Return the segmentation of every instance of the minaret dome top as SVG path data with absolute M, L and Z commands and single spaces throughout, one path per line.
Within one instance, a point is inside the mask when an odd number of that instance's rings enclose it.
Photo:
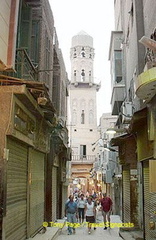
M 84 31 L 83 30 L 81 31 L 76 35 L 72 37 L 72 47 L 81 46 L 88 46 L 92 48 L 93 48 L 93 38 Z

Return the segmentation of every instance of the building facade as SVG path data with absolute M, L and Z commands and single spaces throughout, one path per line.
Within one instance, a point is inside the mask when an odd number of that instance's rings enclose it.
M 43 226 L 43 221 L 53 221 L 63 216 L 63 208 L 66 197 L 67 199 L 66 167 L 67 161 L 70 160 L 70 152 L 68 146 L 68 131 L 66 126 L 67 112 L 68 80 L 62 54 L 59 45 L 52 12 L 50 6 L 49 1 L 36 0 L 32 1 L 23 0 L 19 1 L 2 1 L 5 11 L 0 12 L 1 22 L 0 44 L 1 48 L 0 57 L 0 93 L 2 100 L 0 106 L 2 116 L 1 121 L 1 135 L 0 139 L 1 143 L 0 154 L 0 191 L 1 195 L 0 210 L 0 238 L 5 240 L 14 239 L 26 239 L 35 235 Z
M 155 60 L 156 42 L 155 33 L 156 17 L 154 13 L 156 10 L 156 4 L 154 0 L 146 1 L 129 0 L 126 1 L 114 0 L 115 16 L 115 31 L 113 31 L 110 46 L 110 53 L 109 58 L 111 63 L 112 89 L 112 114 L 118 114 L 117 127 L 125 130 L 125 134 L 115 137 L 111 140 L 112 146 L 119 146 L 119 160 L 122 167 L 122 195 L 123 199 L 122 206 L 122 219 L 125 223 L 130 221 L 134 223 L 135 229 L 139 229 L 143 240 L 144 239 L 154 240 L 156 237 L 155 223 L 156 221 L 154 208 L 155 202 L 155 188 L 156 184 L 154 178 L 153 171 L 155 171 L 155 119 L 154 114 L 155 110 L 155 83 L 156 79 L 155 70 Z M 122 90 L 122 100 L 119 96 Z
M 80 179 L 83 183 L 83 190 L 92 192 L 93 187 L 91 182 L 89 179 L 89 172 L 93 166 L 93 164 L 96 158 L 96 150 L 94 153 L 92 150 L 93 143 L 99 139 L 99 135 L 97 127 L 97 115 L 96 94 L 100 87 L 98 83 L 94 83 L 94 57 L 93 38 L 83 31 L 82 31 L 76 35 L 72 38 L 72 43 L 70 52 L 71 66 L 70 98 L 70 112 L 71 116 L 70 127 L 70 132 L 72 153 L 71 172 L 73 181 L 76 178 Z
M 118 151 L 117 147 L 112 147 L 110 146 L 110 142 L 112 138 L 114 135 L 113 130 L 116 126 L 117 116 L 113 115 L 110 113 L 103 113 L 101 117 L 100 118 L 100 123 L 98 127 L 100 134 L 100 139 L 97 143 L 99 150 L 98 158 L 94 165 L 94 168 L 96 172 L 97 184 L 100 183 L 101 187 L 101 192 L 105 193 L 105 191 L 108 196 L 110 196 L 113 202 L 113 214 L 121 215 L 121 198 L 122 200 L 121 192 L 121 167 L 119 166 L 118 155 Z

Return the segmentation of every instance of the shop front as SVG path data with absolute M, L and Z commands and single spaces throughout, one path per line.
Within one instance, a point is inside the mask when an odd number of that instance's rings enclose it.
M 42 228 L 42 224 L 44 220 L 45 190 L 45 169 L 46 155 L 49 150 L 48 140 L 49 136 L 49 126 L 44 117 L 43 111 L 37 103 L 33 96 L 30 93 L 25 85 L 19 86 L 6 86 L 0 87 L 0 96 L 1 98 L 0 109 L 3 114 L 0 122 L 0 134 L 1 148 L 0 146 L 1 163 L 3 175 L 3 186 L 2 184 L 3 192 L 3 218 L 2 231 L 3 239 L 8 240 L 14 239 L 19 240 L 25 239 L 31 237 L 36 234 L 37 231 Z

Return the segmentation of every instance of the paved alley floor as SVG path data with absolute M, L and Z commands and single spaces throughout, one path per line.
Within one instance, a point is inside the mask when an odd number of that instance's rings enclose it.
M 71 235 L 68 235 L 67 229 L 66 225 L 62 230 L 60 234 L 56 239 L 57 240 L 90 240 L 94 239 L 101 240 L 107 239 L 105 240 L 120 240 L 123 238 L 119 237 L 119 229 L 118 227 L 110 228 L 112 229 L 107 228 L 107 230 L 104 230 L 103 227 L 97 227 L 96 230 L 92 229 L 91 232 L 91 234 L 88 234 L 88 231 L 87 226 L 81 226 L 76 228 L 76 233 Z M 113 215 L 111 217 L 111 223 L 121 223 L 119 216 Z M 98 215 L 97 219 L 97 223 L 102 223 L 102 217 L 99 213 Z

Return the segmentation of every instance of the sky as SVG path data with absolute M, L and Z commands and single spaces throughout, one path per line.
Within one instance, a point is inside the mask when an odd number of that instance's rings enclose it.
M 70 60 L 70 55 L 71 41 L 72 37 L 78 33 L 82 30 L 89 34 L 89 35 L 93 37 L 93 45 L 95 50 L 94 67 L 94 74 L 95 82 L 97 83 L 101 82 L 101 88 L 97 94 L 97 116 L 98 122 L 103 113 L 111 112 L 111 107 L 110 103 L 111 99 L 111 84 L 110 67 L 110 63 L 108 59 L 109 53 L 110 39 L 111 33 L 114 29 L 114 0 L 49 0 L 53 14 L 54 18 L 54 25 L 55 25 L 58 37 L 59 45 L 62 51 L 67 73 L 70 81 L 70 69 L 71 65 Z

